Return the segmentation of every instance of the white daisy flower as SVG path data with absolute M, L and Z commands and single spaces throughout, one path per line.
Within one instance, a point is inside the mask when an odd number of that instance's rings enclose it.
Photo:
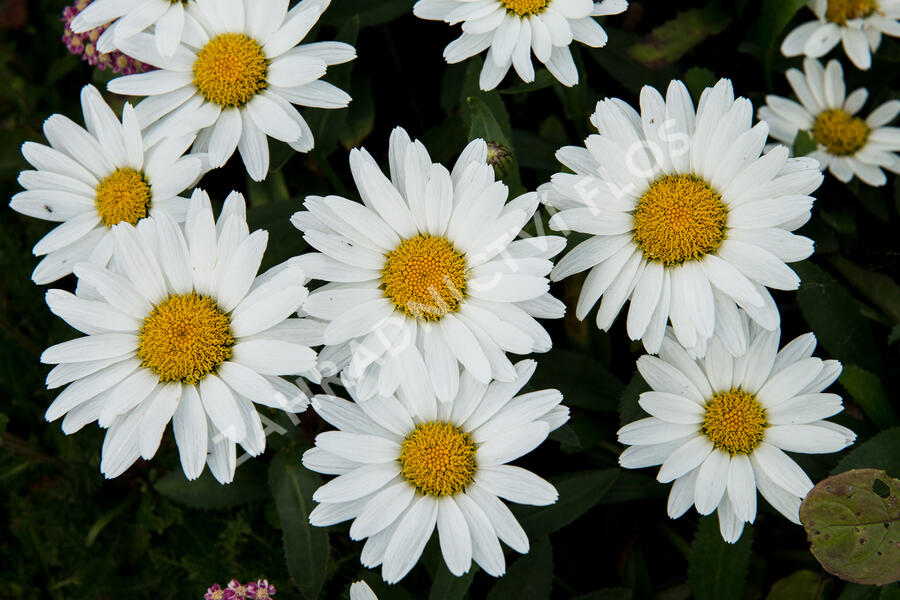
M 818 149 L 809 155 L 819 161 L 822 169 L 828 168 L 839 181 L 849 182 L 855 175 L 868 185 L 881 187 L 888 180 L 881 168 L 900 173 L 900 131 L 897 127 L 886 127 L 900 112 L 900 100 L 891 100 L 882 104 L 865 119 L 855 116 L 868 98 L 868 90 L 859 87 L 847 96 L 842 68 L 838 60 L 831 60 L 824 69 L 818 60 L 809 58 L 804 61 L 804 74 L 797 69 L 790 69 L 786 76 L 800 103 L 775 95 L 766 96 L 767 105 L 759 109 L 758 117 L 769 124 L 771 137 L 791 147 L 799 131 L 804 131 L 818 143 Z
M 414 14 L 423 19 L 444 21 L 452 25 L 462 22 L 463 34 L 444 49 L 444 57 L 449 64 L 458 63 L 487 49 L 488 51 L 480 77 L 480 88 L 486 91 L 496 88 L 512 66 L 523 81 L 533 83 L 535 76 L 531 53 L 544 64 L 553 76 L 565 86 L 575 86 L 580 78 L 568 46 L 575 40 L 595 48 L 605 46 L 609 37 L 593 17 L 621 14 L 629 7 L 627 0 L 604 0 L 596 2 L 589 0 L 418 0 L 414 7 Z
M 784 451 L 811 454 L 836 452 L 852 444 L 856 436 L 851 430 L 824 419 L 842 411 L 841 396 L 822 392 L 840 376 L 841 368 L 839 361 L 811 358 L 817 342 L 813 333 L 800 336 L 778 351 L 781 330 L 767 331 L 749 322 L 750 346 L 744 357 L 732 358 L 719 338 L 713 337 L 704 360 L 693 360 L 670 334 L 664 339 L 659 357 L 644 355 L 638 361 L 638 369 L 653 391 L 642 393 L 638 402 L 651 416 L 623 426 L 618 433 L 619 441 L 629 446 L 618 459 L 623 468 L 640 468 L 661 465 L 657 478 L 662 483 L 674 482 L 668 499 L 668 515 L 677 519 L 693 505 L 704 516 L 717 510 L 721 534 L 731 544 L 739 538 L 745 524 L 756 519 L 756 490 L 778 511 L 799 525 L 799 503 L 813 487 L 811 480 Z M 748 327 L 747 319 L 742 316 L 743 327 Z
M 194 150 L 208 152 L 211 167 L 221 167 L 238 148 L 250 177 L 257 181 L 265 179 L 269 164 L 268 136 L 286 142 L 297 152 L 308 152 L 314 145 L 313 135 L 307 123 L 292 104 L 323 108 L 344 108 L 351 98 L 337 87 L 319 80 L 330 66 L 355 59 L 355 48 L 345 43 L 327 42 L 299 45 L 329 4 L 329 0 L 304 0 L 288 11 L 288 0 L 194 0 L 186 9 L 199 26 L 188 32 L 172 57 L 163 57 L 149 33 L 139 33 L 119 42 L 123 52 L 160 70 L 116 78 L 107 85 L 115 93 L 148 97 L 136 106 L 137 117 L 151 143 L 189 131 L 200 131 Z
M 87 263 L 76 264 L 74 273 L 103 299 L 88 300 L 57 289 L 46 293 L 50 310 L 87 335 L 47 348 L 40 360 L 55 365 L 46 379 L 49 389 L 69 384 L 45 412 L 48 422 L 65 415 L 61 428 L 68 435 L 95 420 L 107 430 L 102 451 L 101 471 L 109 478 L 117 477 L 140 457 L 149 460 L 155 454 L 167 424 L 171 419 L 184 473 L 190 480 L 199 476 L 206 464 L 221 483 L 231 482 L 236 464 L 236 443 L 254 457 L 266 448 L 263 428 L 253 402 L 297 413 L 305 409 L 309 401 L 299 388 L 278 376 L 312 372 L 316 356 L 309 346 L 321 343 L 321 328 L 313 322 L 290 318 L 307 296 L 302 270 L 286 262 L 256 277 L 268 238 L 266 231 L 248 232 L 243 196 L 230 194 L 218 220 L 214 222 L 208 196 L 198 189 L 191 199 L 184 231 L 166 214 L 142 221 L 136 229 L 125 222 L 113 228 L 116 262 L 122 274 Z
M 312 405 L 320 416 L 338 429 L 317 435 L 314 447 L 303 454 L 303 465 L 316 472 L 340 475 L 316 490 L 312 498 L 320 504 L 309 515 L 311 525 L 328 526 L 353 519 L 349 536 L 355 540 L 367 539 L 361 555 L 362 565 L 372 568 L 382 565 L 382 576 L 389 584 L 399 581 L 413 568 L 437 526 L 441 551 L 449 571 L 458 577 L 468 571 L 473 559 L 485 572 L 497 578 L 505 573 L 505 562 L 500 540 L 521 554 L 529 550 L 528 536 L 499 497 L 515 503 L 541 506 L 554 503 L 559 495 L 552 485 L 526 469 L 506 464 L 537 448 L 551 431 L 568 421 L 568 409 L 560 404 L 562 397 L 557 390 L 542 390 L 515 396 L 532 375 L 535 363 L 529 360 L 516 364 L 517 378 L 512 382 L 481 383 L 463 371 L 459 393 L 452 402 L 437 402 L 432 394 L 426 398 L 422 412 L 411 412 L 403 396 L 378 396 L 366 401 L 352 402 L 331 396 L 314 396 Z
M 703 92 L 696 113 L 687 90 L 679 80 L 671 82 L 665 100 L 653 87 L 645 86 L 641 93 L 641 115 L 617 98 L 600 101 L 591 120 L 601 134 L 588 136 L 584 147 L 563 147 L 556 157 L 575 174 L 557 173 L 542 190 L 545 203 L 559 211 L 549 220 L 552 229 L 577 231 L 592 235 L 558 262 L 550 276 L 555 281 L 589 269 L 575 312 L 582 320 L 602 296 L 595 323 L 601 329 L 608 329 L 628 299 L 627 334 L 634 340 L 641 339 L 649 353 L 658 352 L 668 320 L 681 344 L 702 357 L 707 340 L 717 331 L 732 353 L 740 356 L 747 347 L 746 335 L 740 324 L 737 305 L 745 309 L 755 322 L 772 331 L 780 324 L 779 312 L 767 288 L 795 290 L 800 279 L 785 263 L 803 260 L 813 252 L 812 240 L 789 233 L 809 220 L 813 198 L 809 196 L 823 181 L 817 161 L 807 158 L 788 158 L 789 150 L 781 145 L 760 157 L 769 129 L 764 122 L 752 127 L 753 107 L 747 98 L 734 99 L 731 82 L 725 79 Z
M 17 181 L 26 190 L 13 196 L 9 206 L 22 214 L 61 224 L 40 240 L 33 250 L 35 256 L 45 256 L 33 272 L 32 278 L 36 284 L 46 284 L 70 274 L 75 263 L 86 261 L 105 267 L 114 248 L 110 228 L 121 222 L 136 224 L 146 217 L 167 213 L 179 222 L 184 220 L 188 199 L 179 197 L 179 193 L 193 185 L 202 173 L 202 160 L 195 156 L 182 156 L 195 138 L 193 134 L 172 139 L 151 149 L 142 135 L 134 109 L 126 102 L 120 122 L 95 87 L 89 85 L 82 88 L 81 99 L 86 130 L 63 115 L 54 114 L 44 122 L 44 131 L 50 146 L 27 141 L 22 147 L 22 155 L 36 170 L 21 171 Z
M 458 362 L 481 383 L 515 380 L 515 369 L 505 353 L 526 354 L 550 350 L 552 340 L 534 317 L 560 318 L 566 307 L 548 293 L 551 258 L 566 245 L 562 237 L 535 237 L 513 241 L 538 208 L 538 195 L 530 192 L 507 203 L 508 187 L 494 179 L 494 169 L 486 163 L 487 145 L 478 139 L 465 148 L 451 173 L 440 164 L 433 164 L 424 145 L 397 127 L 390 138 L 390 180 L 365 150 L 351 150 L 350 165 L 363 205 L 337 196 L 305 198 L 305 210 L 292 216 L 292 223 L 304 233 L 304 239 L 320 253 L 308 253 L 297 259 L 311 278 L 331 282 L 313 291 L 303 308 L 307 314 L 327 322 L 319 364 L 323 374 L 330 375 L 346 367 L 348 376 L 357 382 L 363 400 L 377 393 L 388 396 L 401 386 L 415 399 L 433 393 L 444 403 L 456 396 L 459 383 Z
M 72 20 L 70 27 L 74 33 L 83 33 L 105 25 L 109 25 L 96 41 L 97 50 L 102 53 L 108 53 L 118 49 L 117 40 L 125 39 L 152 27 L 157 51 L 164 56 L 173 56 L 187 28 L 197 28 L 196 23 L 185 23 L 190 17 L 185 9 L 185 5 L 192 0 L 94 0 Z
M 360 580 L 351 584 L 349 592 L 350 596 L 350 600 L 378 600 L 376 595 L 365 581 Z
M 838 43 L 842 43 L 844 51 L 857 68 L 867 70 L 871 67 L 872 55 L 878 48 L 883 34 L 900 38 L 900 0 L 808 0 L 807 7 L 815 13 L 816 19 L 799 26 L 789 33 L 782 43 L 781 50 L 784 55 L 790 57 L 803 55 L 816 58 L 823 56 L 833 49 Z

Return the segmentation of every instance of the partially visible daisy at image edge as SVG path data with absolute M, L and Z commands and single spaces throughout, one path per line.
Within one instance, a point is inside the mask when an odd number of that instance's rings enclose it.
M 366 582 L 362 580 L 351 583 L 349 592 L 350 600 L 378 600 L 377 596 Z
M 10 207 L 20 213 L 43 220 L 60 223 L 34 246 L 33 254 L 44 257 L 34 270 L 32 278 L 36 284 L 50 283 L 72 273 L 73 266 L 80 261 L 106 267 L 113 252 L 112 228 L 119 223 L 138 224 L 146 218 L 166 213 L 178 222 L 184 222 L 189 199 L 178 195 L 193 185 L 201 177 L 203 165 L 201 157 L 196 155 L 182 156 L 196 138 L 193 133 L 172 138 L 151 148 L 140 129 L 135 109 L 125 103 L 120 121 L 94 86 L 88 85 L 80 91 L 85 128 L 63 115 L 55 114 L 46 119 L 42 128 L 50 146 L 28 141 L 22 145 L 22 155 L 36 169 L 19 172 L 18 182 L 25 190 L 12 196 Z
M 883 103 L 864 119 L 856 116 L 868 98 L 867 88 L 859 88 L 847 95 L 842 66 L 837 60 L 831 60 L 824 69 L 817 59 L 807 58 L 804 62 L 804 73 L 795 68 L 787 71 L 786 76 L 799 102 L 775 95 L 766 96 L 767 105 L 759 108 L 758 117 L 769 124 L 771 137 L 791 147 L 799 131 L 805 131 L 817 144 L 817 149 L 808 155 L 818 160 L 823 170 L 827 168 L 838 180 L 847 183 L 855 176 L 869 186 L 884 186 L 888 180 L 883 169 L 900 174 L 900 128 L 887 126 L 900 114 L 900 100 L 890 100 Z
M 100 52 L 108 53 L 119 49 L 116 42 L 153 27 L 156 48 L 161 55 L 170 56 L 174 54 L 183 35 L 188 34 L 185 30 L 197 26 L 191 22 L 185 23 L 187 17 L 185 5 L 192 0 L 91 0 L 87 2 L 79 0 L 87 5 L 72 21 L 70 25 L 73 33 L 80 34 L 102 27 L 106 27 L 95 43 Z
M 578 83 L 579 77 L 569 46 L 574 40 L 595 48 L 604 46 L 608 39 L 607 33 L 593 18 L 623 13 L 628 7 L 627 0 L 604 0 L 597 2 L 588 0 L 418 0 L 413 9 L 415 15 L 423 19 L 444 21 L 451 25 L 462 23 L 462 35 L 445 48 L 444 57 L 447 63 L 454 64 L 488 50 L 481 73 L 479 86 L 486 91 L 496 88 L 512 66 L 523 82 L 534 82 L 535 74 L 531 57 L 532 53 L 561 84 L 572 87 Z
M 665 98 L 654 87 L 644 86 L 640 94 L 640 113 L 619 98 L 599 101 L 591 120 L 599 134 L 588 135 L 583 146 L 561 147 L 555 156 L 573 173 L 559 172 L 538 189 L 544 203 L 556 211 L 548 222 L 552 230 L 588 233 L 589 238 L 568 251 L 555 265 L 550 277 L 554 282 L 587 271 L 576 306 L 575 317 L 585 319 L 599 300 L 595 321 L 599 329 L 608 330 L 629 301 L 625 326 L 629 338 L 641 341 L 648 352 L 657 353 L 669 321 L 678 340 L 695 356 L 703 356 L 709 338 L 716 333 L 735 356 L 747 351 L 747 334 L 739 318 L 739 308 L 764 329 L 777 329 L 781 317 L 769 289 L 792 290 L 799 286 L 799 277 L 787 264 L 805 259 L 813 253 L 813 240 L 791 233 L 809 220 L 814 199 L 811 194 L 824 180 L 815 158 L 790 158 L 788 147 L 778 146 L 763 154 L 769 131 L 767 123 L 753 124 L 753 108 L 748 98 L 735 98 L 731 81 L 724 79 L 702 92 L 696 110 L 687 88 L 678 80 L 670 82 Z
M 800 503 L 814 485 L 801 467 L 784 452 L 815 454 L 838 452 L 854 443 L 856 436 L 852 430 L 824 419 L 843 411 L 842 398 L 836 394 L 824 392 L 842 373 L 839 361 L 813 358 L 817 338 L 811 333 L 801 335 L 779 350 L 780 330 L 766 331 L 744 319 L 744 325 L 750 329 L 750 348 L 742 358 L 733 358 L 716 337 L 712 339 L 705 360 L 693 360 L 669 332 L 657 357 L 645 354 L 637 362 L 639 372 L 653 390 L 640 395 L 639 405 L 652 416 L 624 425 L 618 432 L 618 442 L 629 446 L 619 457 L 620 466 L 633 469 L 661 465 L 656 479 L 662 483 L 674 482 L 669 495 L 667 511 L 672 519 L 680 517 L 693 505 L 702 516 L 717 512 L 721 535 L 727 543 L 737 542 L 746 523 L 753 523 L 757 514 L 757 490 L 777 511 L 798 525 Z
M 236 467 L 236 443 L 253 457 L 264 451 L 266 438 L 255 403 L 294 413 L 304 411 L 309 403 L 305 393 L 281 376 L 302 375 L 316 381 L 315 353 L 309 346 L 321 344 L 321 328 L 314 322 L 292 318 L 307 295 L 303 270 L 287 261 L 257 276 L 269 235 L 264 231 L 248 232 L 245 201 L 237 192 L 229 195 L 216 222 L 208 197 L 202 190 L 194 190 L 183 230 L 167 213 L 141 222 L 135 227 L 125 222 L 114 227 L 116 272 L 88 263 L 75 264 L 74 274 L 96 292 L 96 299 L 88 300 L 59 289 L 49 289 L 45 298 L 52 312 L 86 335 L 49 347 L 41 356 L 42 363 L 56 365 L 46 377 L 48 390 L 65 386 L 48 408 L 44 417 L 50 422 L 64 416 L 61 429 L 68 436 L 95 420 L 106 432 L 102 447 L 100 469 L 108 479 L 119 476 L 139 458 L 152 459 L 170 420 L 185 477 L 196 480 L 207 464 L 218 482 L 230 483 Z
M 566 306 L 549 293 L 550 259 L 562 250 L 566 241 L 560 236 L 538 236 L 515 239 L 538 209 L 539 198 L 533 191 L 509 200 L 509 190 L 487 163 L 487 144 L 479 138 L 464 149 L 451 171 L 431 159 L 425 146 L 398 127 L 390 134 L 388 178 L 365 148 L 350 151 L 350 168 L 363 203 L 336 196 L 308 196 L 291 221 L 314 250 L 296 258 L 309 277 L 327 282 L 313 291 L 302 309 L 310 316 L 325 322 L 324 347 L 320 353 L 320 368 L 326 377 L 342 371 L 358 384 L 358 395 L 365 400 L 376 394 L 391 395 L 401 386 L 413 403 L 433 392 L 444 403 L 456 396 L 460 383 L 460 365 L 481 382 L 514 380 L 517 373 L 507 355 L 549 351 L 553 342 L 537 318 L 561 318 Z
M 815 13 L 816 19 L 798 26 L 786 36 L 781 45 L 781 52 L 788 57 L 804 55 L 815 58 L 822 57 L 834 48 L 838 43 L 842 44 L 845 53 L 857 68 L 865 71 L 871 67 L 872 55 L 880 46 L 882 34 L 900 38 L 900 0 L 808 0 L 807 7 Z
M 415 566 L 436 528 L 441 555 L 450 572 L 458 577 L 469 571 L 474 560 L 491 577 L 503 576 L 506 566 L 501 541 L 518 553 L 528 553 L 530 546 L 526 533 L 501 498 L 519 504 L 543 506 L 555 503 L 559 495 L 553 485 L 526 469 L 508 464 L 539 447 L 551 432 L 567 422 L 570 414 L 559 391 L 548 389 L 519 394 L 535 371 L 536 363 L 526 359 L 516 364 L 516 381 L 482 384 L 463 371 L 458 395 L 450 402 L 438 402 L 432 394 L 424 400 L 421 414 L 413 414 L 403 397 L 381 396 L 358 402 L 352 386 L 347 388 L 355 402 L 331 396 L 315 396 L 311 404 L 319 416 L 338 429 L 317 434 L 314 447 L 303 454 L 302 465 L 315 472 L 338 475 L 313 493 L 313 500 L 319 503 L 309 516 L 310 524 L 323 527 L 353 520 L 348 533 L 353 540 L 365 540 L 360 562 L 369 569 L 381 565 L 383 580 L 396 584 Z
M 313 132 L 294 105 L 334 109 L 347 107 L 351 99 L 343 90 L 321 80 L 328 67 L 353 60 L 357 55 L 353 46 L 338 42 L 298 43 L 307 35 L 330 4 L 330 0 L 303 0 L 288 11 L 288 0 L 268 0 L 264 7 L 256 0 L 193 0 L 187 8 L 198 25 L 192 36 L 183 39 L 172 57 L 161 56 L 150 33 L 139 33 L 118 42 L 121 51 L 159 69 L 146 73 L 116 78 L 109 82 L 108 89 L 118 94 L 147 97 L 135 106 L 138 120 L 150 142 L 199 131 L 192 151 L 208 153 L 209 167 L 222 167 L 237 149 L 249 175 L 255 181 L 265 180 L 269 167 L 268 136 L 284 142 L 297 152 L 309 152 L 314 146 Z

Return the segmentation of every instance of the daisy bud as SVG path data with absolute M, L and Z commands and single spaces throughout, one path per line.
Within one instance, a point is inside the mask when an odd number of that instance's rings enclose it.
M 507 147 L 497 142 L 491 141 L 487 143 L 487 164 L 493 167 L 497 180 L 502 179 L 509 174 L 512 165 L 513 159 L 512 155 Z

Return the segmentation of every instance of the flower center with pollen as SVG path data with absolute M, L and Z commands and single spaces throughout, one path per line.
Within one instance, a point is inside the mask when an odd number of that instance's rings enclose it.
M 476 446 L 470 435 L 464 432 L 457 426 L 443 422 L 429 422 L 418 425 L 402 442 L 400 455 L 401 475 L 421 493 L 436 496 L 453 495 L 463 491 L 473 481 L 476 468 L 475 461 Z
M 194 82 L 201 96 L 208 101 L 226 108 L 240 108 L 267 87 L 266 79 L 268 64 L 260 44 L 243 34 L 233 33 L 224 33 L 216 36 L 201 49 L 193 66 Z
M 543 12 L 550 2 L 550 0 L 500 0 L 500 2 L 506 9 L 509 13 L 513 13 L 522 16 L 535 15 Z
M 837 24 L 843 26 L 850 20 L 868 17 L 878 9 L 878 4 L 876 0 L 828 0 L 826 12 L 826 20 Z
M 813 125 L 813 136 L 817 142 L 825 146 L 829 153 L 835 156 L 849 156 L 854 154 L 865 145 L 871 130 L 867 124 L 862 119 L 852 116 L 842 109 L 831 109 L 823 112 L 818 115 Z
M 634 240 L 647 259 L 657 261 L 667 266 L 701 258 L 705 255 L 716 250 L 724 239 L 727 216 L 727 209 L 720 196 L 703 180 L 694 175 L 667 175 L 655 181 L 641 197 L 634 213 Z
M 101 180 L 96 189 L 95 205 L 102 221 L 108 228 L 121 222 L 125 222 L 135 225 L 148 214 L 151 200 L 151 190 L 149 184 L 141 171 L 130 168 L 119 168 L 105 178 Z
M 457 251 L 451 242 L 442 237 L 425 234 L 403 240 L 394 250 L 386 254 L 382 275 L 385 296 L 400 310 L 410 317 L 437 320 L 446 314 L 458 310 L 466 289 L 466 257 Z
M 706 404 L 706 410 L 701 430 L 717 449 L 723 450 L 732 455 L 739 454 L 748 454 L 757 448 L 762 441 L 767 423 L 765 411 L 754 395 L 744 392 L 739 387 L 725 392 L 716 393 Z
M 154 308 L 144 322 L 139 334 L 138 356 L 144 366 L 158 375 L 161 382 L 180 382 L 194 384 L 211 372 L 220 364 L 231 357 L 234 339 L 230 331 L 230 319 L 217 306 L 211 298 L 191 293 L 180 295 L 172 295 Z

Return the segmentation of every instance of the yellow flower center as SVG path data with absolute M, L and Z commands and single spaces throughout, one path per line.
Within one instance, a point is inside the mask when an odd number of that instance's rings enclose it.
M 464 432 L 457 426 L 443 422 L 429 422 L 418 425 L 406 438 L 401 445 L 400 462 L 402 476 L 414 486 L 420 493 L 436 496 L 453 495 L 463 491 L 473 481 L 476 468 L 475 461 L 476 446 L 470 435 Z
M 715 448 L 726 451 L 730 454 L 748 454 L 757 448 L 763 439 L 767 423 L 765 411 L 754 396 L 743 391 L 738 387 L 725 392 L 716 393 L 706 404 L 706 411 L 702 425 L 702 431 L 713 444 Z
M 147 216 L 149 211 L 151 199 L 151 191 L 150 186 L 142 172 L 131 168 L 119 168 L 102 180 L 97 186 L 95 204 L 102 221 L 108 228 L 121 222 L 126 222 L 134 225 Z
M 143 366 L 155 372 L 163 383 L 177 381 L 192 384 L 197 383 L 220 364 L 231 357 L 234 339 L 230 331 L 230 319 L 217 306 L 211 298 L 191 293 L 182 295 L 172 295 L 154 308 L 146 319 L 140 331 L 138 354 Z
M 520 16 L 535 15 L 543 12 L 550 2 L 550 0 L 499 0 L 509 13 L 514 13 Z
M 828 152 L 835 156 L 846 156 L 853 155 L 865 145 L 871 131 L 867 124 L 862 119 L 852 116 L 842 109 L 831 109 L 823 112 L 817 116 L 813 126 L 813 136 L 817 142 L 825 146 Z
M 720 196 L 704 180 L 692 175 L 679 174 L 661 177 L 641 196 L 634 214 L 634 240 L 647 259 L 657 261 L 667 266 L 701 258 L 705 255 L 716 250 L 724 239 L 727 214 L 727 209 Z
M 268 64 L 261 46 L 255 41 L 244 34 L 226 33 L 215 36 L 199 53 L 193 67 L 194 83 L 201 95 L 208 101 L 226 108 L 242 107 L 256 95 L 266 88 L 266 77 Z
M 451 242 L 442 237 L 423 234 L 403 240 L 393 251 L 386 254 L 382 275 L 385 296 L 400 310 L 410 317 L 437 320 L 446 314 L 458 310 L 460 303 L 465 296 L 466 282 L 466 257 L 457 251 Z
M 831 22 L 844 26 L 850 20 L 867 17 L 874 13 L 878 8 L 878 4 L 876 0 L 828 0 L 828 5 L 826 11 L 826 19 Z

